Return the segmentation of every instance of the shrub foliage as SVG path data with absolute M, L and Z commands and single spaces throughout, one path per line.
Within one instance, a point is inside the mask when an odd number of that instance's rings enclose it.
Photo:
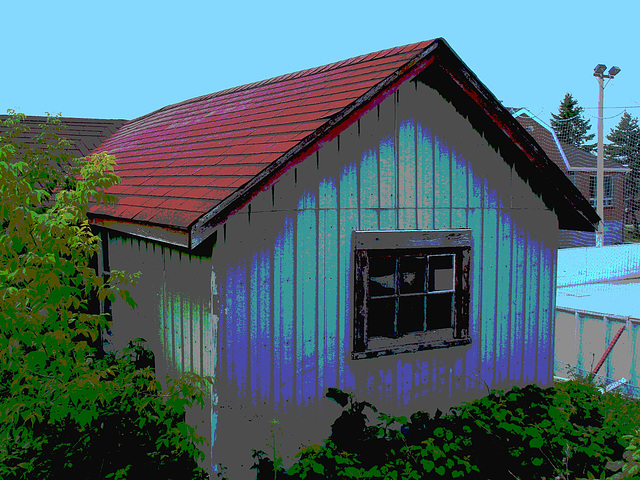
M 109 277 L 98 276 L 91 262 L 98 252 L 98 239 L 89 226 L 87 212 L 89 202 L 111 202 L 104 190 L 120 180 L 113 172 L 114 158 L 103 153 L 76 162 L 65 153 L 67 143 L 56 134 L 61 127 L 59 120 L 50 116 L 36 147 L 22 142 L 26 128 L 20 123 L 24 116 L 12 114 L 0 128 L 0 478 L 183 478 L 203 476 L 196 462 L 205 455 L 198 448 L 204 441 L 184 419 L 185 408 L 202 403 L 207 382 L 196 376 L 186 376 L 170 382 L 164 390 L 155 375 L 149 351 L 141 340 L 132 343 L 129 348 L 114 354 L 104 354 L 99 337 L 111 325 L 108 315 L 99 313 L 98 302 L 113 301 L 118 296 L 135 306 L 125 287 L 137 276 L 112 270 Z
M 258 478 L 320 479 L 329 478 L 374 478 L 397 479 L 454 478 L 484 479 L 497 478 L 531 479 L 638 478 L 640 454 L 640 404 L 617 394 L 600 394 L 596 387 L 584 380 L 575 380 L 545 390 L 533 385 L 506 391 L 494 391 L 485 397 L 452 409 L 448 414 L 417 412 L 409 417 L 395 417 L 381 413 L 371 404 L 358 401 L 351 395 L 336 389 L 329 389 L 326 396 L 336 401 L 343 407 L 343 412 L 332 425 L 330 437 L 321 445 L 312 445 L 301 450 L 295 463 L 286 471 L 277 457 L 275 463 L 263 452 L 255 452 Z

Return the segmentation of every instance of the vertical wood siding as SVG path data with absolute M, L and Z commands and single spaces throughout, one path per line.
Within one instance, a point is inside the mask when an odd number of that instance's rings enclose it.
M 156 364 L 160 379 L 165 375 L 192 371 L 212 376 L 215 369 L 214 346 L 216 342 L 217 319 L 212 316 L 211 299 L 211 258 L 196 257 L 182 253 L 170 248 L 120 235 L 109 235 L 110 268 L 116 270 L 123 270 L 133 273 L 140 271 L 141 275 L 136 286 L 128 288 L 139 307 L 132 310 L 122 302 L 115 302 L 113 308 L 114 321 L 112 338 L 116 349 L 123 348 L 129 340 L 138 337 L 145 338 L 156 353 Z
M 212 260 L 221 302 L 221 325 L 218 377 L 222 412 L 253 431 L 258 439 L 268 437 L 268 419 L 289 413 L 299 420 L 318 408 L 330 418 L 335 414 L 322 398 L 328 386 L 351 390 L 390 413 L 444 408 L 486 393 L 486 387 L 505 388 L 513 384 L 551 384 L 557 224 L 556 217 L 478 133 L 447 103 L 424 84 L 406 84 L 336 138 L 283 175 L 275 185 L 225 222 L 226 239 L 216 246 Z M 472 345 L 363 360 L 351 360 L 352 320 L 353 249 L 351 242 L 353 230 L 471 228 L 472 236 L 470 327 Z M 247 447 L 231 433 L 221 445 L 220 455 L 232 455 L 235 448 Z M 297 431 L 319 441 L 311 422 Z M 188 359 L 187 352 L 176 347 L 176 358 Z M 300 445 L 299 435 L 290 445 Z
M 136 286 L 129 289 L 139 306 L 133 311 L 121 301 L 115 301 L 112 308 L 114 317 L 112 341 L 114 349 L 121 349 L 132 339 L 140 337 L 145 338 L 155 355 L 156 373 L 159 380 L 164 382 L 166 375 L 176 375 L 185 372 L 192 372 L 212 376 L 216 370 L 218 334 L 218 317 L 213 308 L 212 299 L 217 297 L 217 285 L 212 276 L 211 258 L 189 255 L 164 246 L 123 236 L 108 234 L 110 269 L 142 273 Z M 197 427 L 198 433 L 207 437 L 213 442 L 216 437 L 217 411 L 207 406 L 204 410 L 194 410 L 188 413 L 188 421 Z M 213 388 L 209 397 L 210 407 L 217 403 L 217 393 Z M 208 449 L 204 464 L 210 464 L 211 453 Z M 245 386 L 244 377 L 239 385 Z
M 476 131 L 437 93 L 420 83 L 407 83 L 333 140 L 293 168 L 220 227 L 211 259 L 195 257 L 158 245 L 113 236 L 110 242 L 112 268 L 144 271 L 139 296 L 143 321 L 130 323 L 125 328 L 144 336 L 151 330 L 159 333 L 149 342 L 165 355 L 167 372 L 193 371 L 216 375 L 216 392 L 220 401 L 212 410 L 211 427 L 219 458 L 228 459 L 257 447 L 269 434 L 269 421 L 275 416 L 297 437 L 283 440 L 283 454 L 292 455 L 303 440 L 318 442 L 338 412 L 321 399 L 329 386 L 352 390 L 388 413 L 443 409 L 486 393 L 486 387 L 505 388 L 512 384 L 550 384 L 553 365 L 553 323 L 557 230 L 557 218 Z M 472 345 L 352 361 L 353 230 L 468 228 L 472 230 L 470 317 Z M 315 415 L 326 418 L 325 426 L 307 420 Z M 256 439 L 255 444 L 247 445 L 246 438 Z

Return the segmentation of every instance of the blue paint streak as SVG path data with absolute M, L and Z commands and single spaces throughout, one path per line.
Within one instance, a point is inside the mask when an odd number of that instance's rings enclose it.
M 380 208 L 393 209 L 397 208 L 397 195 L 396 188 L 397 168 L 395 158 L 395 145 L 393 136 L 387 136 L 382 139 L 380 143 L 380 204 Z M 381 228 L 396 228 L 395 221 L 392 226 L 388 225 L 383 227 L 381 223 Z
M 275 330 L 274 347 L 279 354 L 275 368 L 279 370 L 279 375 L 275 374 L 274 383 L 276 406 L 279 398 L 281 405 L 286 406 L 292 404 L 294 400 L 294 387 L 296 366 L 295 361 L 295 336 L 294 332 L 295 318 L 294 273 L 295 266 L 293 220 L 287 216 L 284 221 L 284 227 L 276 239 L 274 253 L 274 321 L 277 326 Z
M 324 380 L 320 396 L 324 395 L 324 388 L 337 385 L 337 361 L 339 353 L 337 336 L 338 322 L 338 212 L 334 210 L 319 210 L 318 258 L 318 294 L 319 308 L 318 315 L 319 329 L 324 332 L 324 338 L 319 347 L 319 368 Z
M 360 173 L 360 224 L 362 229 L 378 229 L 378 224 L 379 190 L 379 183 L 377 153 L 373 150 L 368 150 L 361 156 Z
M 510 338 L 511 350 L 510 375 L 511 381 L 518 382 L 522 381 L 524 344 L 524 326 L 525 322 L 524 303 L 526 266 L 526 235 L 524 231 L 516 225 L 513 229 L 512 238 L 513 239 L 512 278 L 511 319 Z
M 258 360 L 258 353 L 260 349 L 260 343 L 265 339 L 259 335 L 258 327 L 260 322 L 260 317 L 258 309 L 260 285 L 258 279 L 258 255 L 254 252 L 251 258 L 250 271 L 249 318 L 249 327 L 250 363 L 250 386 L 252 405 L 256 405 L 257 401 L 257 396 L 261 394 L 258 380 L 262 373 L 262 366 Z
M 259 401 L 263 402 L 269 398 L 271 381 L 271 340 L 270 321 L 271 317 L 270 306 L 270 261 L 268 253 L 262 250 L 253 254 L 251 260 L 251 279 L 249 300 L 250 304 L 250 340 L 251 358 L 250 363 L 251 379 L 251 398 L 254 405 Z
M 499 294 L 496 299 L 496 382 L 505 382 L 508 378 L 508 369 L 510 361 L 509 348 L 510 309 L 511 305 L 509 294 Z M 497 249 L 498 253 L 497 274 L 497 292 L 510 292 L 511 264 L 513 260 L 512 256 L 511 241 L 511 218 L 510 214 L 501 210 L 498 213 L 498 242 Z
M 537 366 L 536 362 L 538 346 L 537 331 L 539 296 L 539 276 L 540 242 L 529 232 L 527 232 L 527 248 L 526 261 L 527 277 L 525 308 L 524 363 L 523 373 L 525 382 L 533 382 L 536 378 L 535 372 Z
M 355 165 L 351 163 L 345 166 L 340 175 L 340 241 L 339 262 L 340 266 L 339 277 L 339 310 L 338 345 L 341 350 L 338 357 L 339 383 L 340 389 L 355 388 L 355 379 L 352 372 L 348 368 L 345 360 L 349 356 L 351 347 L 349 341 L 351 337 L 352 323 L 351 301 L 352 283 L 351 261 L 352 243 L 352 232 L 358 229 L 358 223 L 359 217 L 356 204 L 353 204 L 353 199 L 357 199 L 357 178 Z
M 307 404 L 314 399 L 316 393 L 317 373 L 316 351 L 318 346 L 318 340 L 316 336 L 316 326 L 317 318 L 316 313 L 317 291 L 316 287 L 317 235 L 316 226 L 315 195 L 307 194 L 300 201 L 297 222 L 297 257 L 298 263 L 296 285 L 296 292 L 298 299 L 296 315 L 297 350 L 296 354 L 298 366 L 297 400 L 298 404 Z
M 398 221 L 400 229 L 413 229 L 417 228 L 416 217 L 416 197 L 417 193 L 416 184 L 416 150 L 415 127 L 413 119 L 400 121 L 398 137 L 399 138 L 398 155 L 399 209 L 399 217 Z
M 483 284 L 481 301 L 482 305 L 482 314 L 481 355 L 481 373 L 483 380 L 492 385 L 494 381 L 496 346 L 495 340 L 496 330 L 495 326 L 497 321 L 496 312 L 497 257 L 498 243 L 497 233 L 498 211 L 493 209 L 484 209 L 482 267 Z
M 238 390 L 239 395 L 244 397 L 247 393 L 248 355 L 249 326 L 248 322 L 246 280 L 247 276 L 245 263 L 239 263 L 235 270 L 231 266 L 227 273 L 227 307 L 228 315 L 226 321 L 227 328 L 233 333 L 227 337 L 228 346 L 227 353 L 230 358 L 228 366 Z

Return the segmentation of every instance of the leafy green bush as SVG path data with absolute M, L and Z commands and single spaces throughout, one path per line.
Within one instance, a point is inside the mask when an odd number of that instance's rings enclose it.
M 274 469 L 271 460 L 262 452 L 257 451 L 259 478 L 319 479 L 324 478 L 395 478 L 399 479 L 446 478 L 488 479 L 493 478 L 547 479 L 604 476 L 608 469 L 616 468 L 628 474 L 637 474 L 640 442 L 635 426 L 640 424 L 640 407 L 638 403 L 616 394 L 601 395 L 594 385 L 577 379 L 545 390 L 533 385 L 522 388 L 515 387 L 507 392 L 495 391 L 482 398 L 453 409 L 446 416 L 439 411 L 433 416 L 426 412 L 417 412 L 409 417 L 394 417 L 378 412 L 374 406 L 337 389 L 330 389 L 326 396 L 336 401 L 345 409 L 332 426 L 332 433 L 322 446 L 315 445 L 302 449 L 295 464 L 286 471 L 281 467 Z M 624 461 L 611 462 L 624 457 Z
M 106 154 L 99 154 L 76 163 L 65 154 L 65 141 L 55 136 L 60 123 L 51 117 L 40 139 L 41 148 L 34 148 L 18 141 L 25 129 L 20 122 L 24 116 L 11 115 L 0 129 L 0 479 L 74 478 L 111 479 L 130 477 L 143 478 L 197 478 L 205 475 L 196 462 L 205 456 L 198 448 L 204 441 L 184 419 L 185 408 L 202 403 L 209 380 L 191 375 L 169 383 L 164 391 L 155 376 L 150 352 L 142 342 L 135 342 L 122 352 L 107 356 L 101 349 L 100 334 L 110 326 L 110 319 L 95 308 L 98 301 L 114 301 L 118 295 L 133 307 L 135 302 L 124 287 L 137 276 L 113 271 L 107 279 L 97 275 L 90 261 L 98 252 L 98 238 L 92 232 L 87 219 L 87 206 L 90 201 L 103 202 L 111 200 L 104 190 L 119 181 L 113 173 L 114 158 Z

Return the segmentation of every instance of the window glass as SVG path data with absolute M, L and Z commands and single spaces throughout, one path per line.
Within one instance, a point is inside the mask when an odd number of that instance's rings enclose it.
M 427 328 L 432 330 L 452 327 L 453 313 L 453 293 L 438 293 L 427 296 Z
M 604 192 L 603 199 L 603 206 L 613 206 L 613 177 L 610 175 L 605 175 L 604 178 L 603 188 Z M 590 203 L 595 209 L 597 205 L 597 175 L 590 175 Z
M 396 259 L 390 256 L 371 255 L 370 262 L 370 280 L 369 287 L 371 296 L 395 295 L 395 281 Z
M 371 299 L 369 306 L 367 327 L 367 335 L 370 337 L 387 337 L 391 338 L 395 336 L 394 330 L 395 330 L 394 322 L 388 320 L 395 318 L 395 297 L 385 298 Z
M 469 229 L 443 231 L 396 231 L 356 232 L 354 236 L 356 245 L 355 262 L 354 345 L 353 358 L 359 358 L 466 344 L 470 343 L 469 330 L 469 276 L 471 252 L 471 233 Z
M 416 296 L 401 296 L 399 299 L 399 305 L 397 321 L 398 327 L 398 335 L 405 335 L 409 333 L 421 331 L 425 330 L 425 295 L 418 295 Z
M 440 291 L 454 290 L 454 255 L 438 255 L 429 257 L 429 292 Z
M 398 259 L 398 265 L 400 294 L 415 293 L 421 293 L 425 291 L 425 272 L 426 258 L 418 256 L 416 257 L 409 257 L 405 256 Z

